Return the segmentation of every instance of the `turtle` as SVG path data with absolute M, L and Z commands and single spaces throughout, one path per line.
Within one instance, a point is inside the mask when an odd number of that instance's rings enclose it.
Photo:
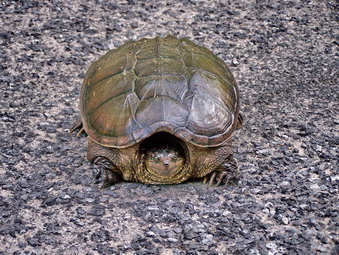
M 79 130 L 78 136 L 84 131 L 88 136 L 87 160 L 100 166 L 95 175 L 98 182 L 102 182 L 102 187 L 107 187 L 123 180 L 148 184 L 176 184 L 191 180 L 200 180 L 212 186 L 216 186 L 240 179 L 236 160 L 233 155 L 232 142 L 232 133 L 242 126 L 243 120 L 240 109 L 239 91 L 234 77 L 223 60 L 204 47 L 196 44 L 188 39 L 169 35 L 165 37 L 145 38 L 127 42 L 121 46 L 108 52 L 90 65 L 82 83 L 80 99 L 80 108 L 81 116 L 69 131 Z

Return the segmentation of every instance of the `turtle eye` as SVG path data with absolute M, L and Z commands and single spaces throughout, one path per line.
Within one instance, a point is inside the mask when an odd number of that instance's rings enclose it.
M 153 160 L 155 163 L 159 163 L 160 162 L 160 158 L 157 156 L 156 155 L 153 159 Z
M 174 156 L 170 159 L 174 162 L 176 162 L 178 160 L 177 156 Z

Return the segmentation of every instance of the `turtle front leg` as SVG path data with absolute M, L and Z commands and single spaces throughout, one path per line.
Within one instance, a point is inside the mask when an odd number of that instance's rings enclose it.
M 92 171 L 94 172 L 95 183 L 102 183 L 101 188 L 105 188 L 110 186 L 122 180 L 122 175 L 120 171 L 108 158 L 100 156 L 99 156 L 94 159 L 92 163 L 98 165 L 100 169 L 96 169 Z
M 236 159 L 232 156 L 234 155 L 230 155 L 225 161 L 222 165 L 220 165 L 218 169 L 217 169 L 206 176 L 205 176 L 203 181 L 204 185 L 207 181 L 209 186 L 214 186 L 212 185 L 218 186 L 223 183 L 225 185 L 226 185 L 230 182 L 232 182 L 236 183 L 239 179 L 239 177 L 240 173 L 238 169 L 238 165 Z
M 102 183 L 101 188 L 104 188 L 123 180 L 123 174 L 119 165 L 118 162 L 120 162 L 120 151 L 117 149 L 105 147 L 95 142 L 90 138 L 88 138 L 88 143 L 87 158 L 89 162 L 98 166 L 93 172 L 96 183 Z
M 72 133 L 76 130 L 79 129 L 80 129 L 78 133 L 77 132 L 77 137 L 79 137 L 84 131 L 84 130 L 81 117 L 79 116 L 78 116 L 75 121 L 75 122 L 72 127 L 71 127 L 69 132 Z

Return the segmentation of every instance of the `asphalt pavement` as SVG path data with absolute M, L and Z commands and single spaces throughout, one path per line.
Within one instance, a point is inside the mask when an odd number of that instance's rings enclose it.
M 0 2 L 0 241 L 0 254 L 230 254 L 261 254 L 265 255 L 292 254 L 338 254 L 338 123 L 338 30 L 336 1 L 297 0 L 285 1 L 274 0 L 206 1 L 193 0 L 175 1 L 106 1 L 100 0 L 78 1 L 4 1 Z M 237 81 L 241 95 L 241 107 L 245 121 L 244 127 L 234 133 L 235 156 L 240 164 L 241 178 L 238 184 L 212 188 L 198 182 L 190 182 L 177 185 L 151 185 L 123 182 L 102 190 L 93 182 L 92 167 L 86 159 L 86 136 L 78 138 L 67 133 L 78 114 L 79 96 L 82 79 L 91 62 L 127 41 L 169 34 L 187 38 L 210 49 L 229 65 Z

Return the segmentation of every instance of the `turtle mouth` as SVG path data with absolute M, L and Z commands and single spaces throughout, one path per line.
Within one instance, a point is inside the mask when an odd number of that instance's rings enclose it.
M 137 172 L 137 179 L 143 183 L 164 184 L 179 183 L 185 181 L 190 177 L 189 156 L 187 147 L 184 141 L 167 132 L 157 132 L 140 143 L 140 161 Z

